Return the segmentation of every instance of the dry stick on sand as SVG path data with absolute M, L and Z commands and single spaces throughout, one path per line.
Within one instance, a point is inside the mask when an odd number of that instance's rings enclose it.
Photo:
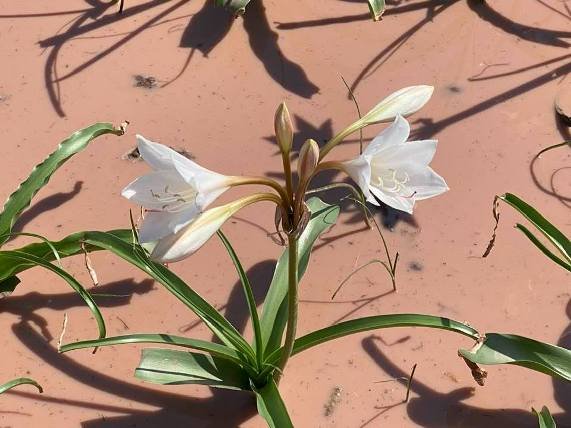
M 411 387 L 413 378 L 417 367 L 417 363 L 416 362 L 413 366 L 413 367 L 409 376 L 410 377 L 398 377 L 393 379 L 389 379 L 375 382 L 376 383 L 381 383 L 399 381 L 406 381 L 406 384 L 407 388 L 405 398 L 402 403 L 407 403 L 409 400 Z

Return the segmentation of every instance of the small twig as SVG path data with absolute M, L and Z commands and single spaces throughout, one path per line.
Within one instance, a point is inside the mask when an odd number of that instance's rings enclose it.
M 62 328 L 57 344 L 58 351 L 59 349 L 60 351 L 63 341 L 66 330 L 68 319 L 67 313 L 64 313 L 64 316 L 62 326 Z
M 409 399 L 412 382 L 416 370 L 417 364 L 416 362 L 413 366 L 413 367 L 409 376 L 408 377 L 404 376 L 398 377 L 396 378 L 383 380 L 374 382 L 375 383 L 397 382 L 404 382 L 406 381 L 407 390 L 406 391 L 406 395 L 404 400 L 403 403 L 407 403 Z
M 412 382 L 415 372 L 417 366 L 416 362 L 413 367 L 410 375 L 407 382 L 407 389 L 405 398 L 404 403 L 408 403 L 410 395 L 411 386 Z
M 125 330 L 129 330 L 129 327 L 123 319 L 118 316 L 115 317 L 122 323 Z
M 360 200 L 360 206 L 365 208 L 365 199 L 363 193 L 352 185 L 348 183 L 342 182 L 334 182 L 332 184 L 317 188 L 310 189 L 306 191 L 306 195 L 322 192 L 330 190 L 337 188 L 345 188 L 349 189 L 354 196 Z M 369 216 L 367 211 L 364 208 L 362 209 L 363 213 L 364 221 L 367 227 L 371 229 L 372 226 L 369 220 Z M 342 201 L 349 196 L 346 196 L 339 201 Z M 353 201 L 355 198 L 348 198 Z
M 82 241 L 81 246 L 81 247 L 84 253 L 84 259 L 86 268 L 89 274 L 94 285 L 94 286 L 98 286 L 99 283 L 96 272 L 92 265 L 89 255 L 85 247 L 84 241 L 83 243 Z
M 390 273 L 393 288 L 393 292 L 397 292 L 396 279 L 396 269 L 399 256 L 398 252 L 396 253 L 394 263 L 390 255 L 387 244 L 381 229 L 378 223 L 369 209 L 366 204 L 361 201 L 352 198 L 348 198 L 361 205 L 368 215 L 373 222 L 378 233 L 381 239 L 390 268 L 389 275 Z
M 379 264 L 383 265 L 388 272 L 391 277 L 392 277 L 392 273 L 391 269 L 385 262 L 378 259 L 374 259 L 358 267 L 351 272 L 340 284 L 332 295 L 330 300 L 334 300 L 334 299 L 345 283 L 357 273 L 361 270 L 372 264 L 378 263 Z
M 351 99 L 352 99 L 356 107 L 359 118 L 360 120 L 362 117 L 359 105 L 353 92 L 349 85 L 347 83 L 343 76 L 342 75 L 340 76 L 350 95 Z M 359 131 L 360 138 L 359 139 L 360 149 L 359 154 L 363 154 L 363 132 L 361 127 Z
M 497 229 L 499 224 L 500 214 L 498 210 L 499 206 L 499 198 L 496 194 L 493 204 L 493 209 L 492 213 L 495 220 L 495 225 L 493 231 L 492 236 L 484 253 L 482 256 L 483 258 L 487 257 L 490 253 L 495 244 Z
M 469 81 L 475 79 L 485 73 L 489 68 L 499 66 L 506 66 L 510 64 L 511 63 L 498 63 L 488 64 L 485 62 L 483 62 L 484 66 L 484 68 L 478 73 L 468 78 Z

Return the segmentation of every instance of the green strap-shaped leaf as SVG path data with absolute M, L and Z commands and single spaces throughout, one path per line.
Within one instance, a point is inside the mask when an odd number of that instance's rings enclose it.
M 261 367 L 263 359 L 263 352 L 260 321 L 258 316 L 257 307 L 252 288 L 249 279 L 240 262 L 236 253 L 228 239 L 220 229 L 218 235 L 230 256 L 239 276 L 243 289 L 252 322 L 254 333 L 254 342 L 256 353 L 256 362 L 259 368 Z
M 144 254 L 139 246 L 133 243 L 132 230 L 122 229 L 108 232 L 87 231 L 75 233 L 57 242 L 52 242 L 52 246 L 62 258 L 83 253 L 82 244 L 87 252 L 103 250 L 109 250 L 147 273 L 164 285 L 178 298 L 195 312 L 212 330 L 222 340 L 227 344 L 231 343 L 253 356 L 253 351 L 250 346 L 224 317 L 177 276 L 162 265 L 150 261 Z M 38 264 L 23 256 L 17 259 L 0 257 L 0 293 L 14 287 L 10 284 L 17 279 L 14 275 Z M 53 249 L 44 242 L 27 245 L 19 249 L 18 253 L 26 254 L 33 258 L 49 261 L 55 259 Z
M 519 230 L 542 252 L 549 258 L 556 263 L 565 269 L 571 272 L 571 263 L 567 262 L 559 257 L 555 254 L 548 248 L 527 228 L 523 225 L 518 223 L 515 227 Z
M 19 248 L 16 251 L 40 258 L 46 261 L 55 261 L 54 248 L 60 258 L 63 258 L 84 253 L 81 244 L 85 238 L 85 232 L 79 232 L 68 236 L 60 241 L 48 243 L 44 242 L 35 243 Z M 16 260 L 5 258 L 0 258 L 0 293 L 7 293 L 11 292 L 19 281 L 15 275 L 25 270 L 32 268 L 36 264 L 24 259 Z M 132 230 L 124 229 L 107 232 L 126 242 L 132 242 Z M 85 244 L 85 251 L 89 252 L 102 250 L 100 247 L 95 247 Z
M 1 385 L 0 386 L 0 394 L 1 394 L 11 389 L 20 385 L 28 384 L 32 385 L 36 387 L 40 393 L 43 393 L 43 390 L 41 386 L 37 382 L 32 379 L 28 378 L 25 378 L 21 377 L 23 378 L 18 378 L 10 381 Z
M 244 390 L 250 390 L 249 379 L 247 374 L 240 366 L 225 359 L 221 359 L 210 355 L 167 349 L 151 349 L 143 349 L 140 363 L 135 372 L 135 377 L 153 383 L 166 385 L 189 384 L 198 384 L 221 388 Z
M 97 123 L 84 129 L 77 131 L 59 145 L 57 149 L 53 152 L 41 163 L 34 168 L 26 180 L 22 182 L 16 191 L 12 193 L 5 203 L 2 213 L 0 213 L 0 245 L 4 243 L 8 238 L 14 224 L 18 217 L 30 204 L 33 197 L 49 180 L 52 174 L 64 163 L 72 156 L 85 148 L 96 137 L 106 134 L 123 135 L 123 130 L 114 128 L 112 124 L 108 123 Z
M 510 205 L 523 215 L 528 220 L 554 245 L 566 261 L 571 264 L 571 242 L 564 234 L 533 207 L 515 195 L 510 193 L 506 193 L 499 198 Z
M 538 418 L 539 428 L 556 428 L 556 424 L 555 421 L 550 413 L 549 409 L 545 406 L 543 406 L 541 412 L 536 411 L 533 407 L 532 410 L 536 415 Z
M 264 355 L 268 355 L 281 346 L 283 332 L 287 323 L 287 306 L 288 272 L 288 252 L 286 248 L 277 262 L 271 284 L 264 302 L 261 320 L 262 336 L 264 348 Z M 311 217 L 307 226 L 298 241 L 298 278 L 301 279 L 307 267 L 312 247 L 319 236 L 323 232 L 336 222 L 339 212 L 339 207 L 327 204 L 315 197 L 308 200 L 307 204 L 311 213 Z
M 442 329 L 458 333 L 469 337 L 475 340 L 479 338 L 478 331 L 467 325 L 447 318 L 429 315 L 417 314 L 391 314 L 366 317 L 342 322 L 310 333 L 295 340 L 292 356 L 296 354 L 323 343 L 352 334 L 379 329 L 399 327 L 424 327 Z M 275 365 L 279 360 L 281 348 L 268 357 L 267 362 L 270 366 Z
M 285 405 L 274 380 L 270 380 L 263 388 L 253 388 L 256 395 L 258 412 L 266 421 L 270 428 L 293 428 L 293 424 L 290 418 Z
M 231 324 L 227 319 L 223 317 L 220 313 L 174 273 L 164 266 L 149 259 L 141 246 L 136 243 L 128 243 L 114 235 L 103 232 L 91 231 L 93 232 L 84 232 L 84 239 L 86 243 L 112 252 L 123 259 L 142 270 L 160 283 L 204 321 L 207 326 L 227 345 L 239 350 L 253 361 L 255 358 L 253 349 L 248 343 Z
M 385 0 L 368 0 L 368 3 L 371 14 L 374 20 L 375 21 L 379 21 L 381 17 L 385 10 Z
M 101 339 L 81 341 L 64 345 L 60 347 L 59 351 L 63 353 L 74 350 L 88 348 L 127 344 L 145 343 L 164 344 L 177 346 L 207 352 L 217 357 L 229 360 L 237 364 L 241 363 L 240 358 L 236 351 L 224 345 L 202 340 L 183 337 L 166 334 L 132 334 L 128 335 L 110 337 Z
M 62 269 L 43 259 L 34 255 L 18 251 L 0 251 L 0 264 L 7 264 L 11 263 L 16 264 L 20 264 L 24 263 L 33 266 L 39 266 L 49 270 L 55 273 L 65 280 L 80 296 L 85 301 L 96 320 L 98 326 L 100 338 L 105 337 L 106 331 L 104 320 L 98 307 L 92 297 L 75 278 Z M 54 257 L 53 252 L 51 257 Z
M 567 349 L 520 336 L 507 334 L 487 333 L 483 342 L 470 350 L 459 350 L 460 355 L 473 363 L 486 365 L 507 364 L 512 364 L 524 367 L 556 377 L 571 381 L 571 351 Z

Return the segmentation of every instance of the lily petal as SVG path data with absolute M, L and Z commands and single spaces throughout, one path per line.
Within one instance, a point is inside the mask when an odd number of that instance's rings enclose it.
M 198 216 L 196 219 L 176 233 L 169 235 L 158 241 L 151 254 L 152 259 L 159 262 L 166 263 L 179 261 L 189 256 L 195 252 L 210 239 L 223 224 L 232 215 L 235 210 L 230 208 L 231 204 L 223 206 L 216 207 L 206 211 Z
M 343 169 L 360 188 L 364 195 L 367 200 L 370 198 L 369 185 L 371 178 L 371 168 L 369 156 L 363 155 L 355 159 L 348 161 L 342 162 Z
M 138 149 L 140 154 L 144 161 L 150 165 L 154 170 L 165 170 L 174 169 L 173 160 L 179 158 L 186 159 L 186 158 L 172 149 L 164 145 L 151 141 L 140 135 L 136 135 Z
M 400 169 L 402 165 L 416 164 L 417 165 L 427 166 L 432 160 L 435 154 L 437 146 L 437 140 L 423 140 L 419 141 L 413 141 L 391 146 L 378 155 L 378 160 L 374 159 L 373 164 L 381 164 L 385 168 Z
M 397 115 L 393 123 L 374 138 L 364 150 L 362 155 L 368 155 L 373 156 L 379 152 L 393 146 L 405 143 L 410 133 L 410 126 L 407 120 L 400 115 Z
M 167 210 L 169 204 L 156 195 L 167 193 L 165 189 L 171 193 L 188 192 L 189 186 L 176 171 L 161 170 L 163 171 L 153 171 L 138 178 L 125 187 L 122 192 L 122 196 L 148 209 L 155 210 Z
M 426 85 L 420 85 L 403 88 L 393 93 L 384 99 L 363 117 L 363 121 L 368 124 L 372 124 L 389 120 L 398 115 L 408 116 L 414 113 L 423 107 L 429 100 L 433 92 L 434 87 Z
M 155 211 L 147 212 L 139 232 L 139 243 L 147 243 L 157 241 L 171 234 L 176 233 L 196 218 L 199 214 L 198 209 L 189 209 L 174 213 Z
M 229 177 L 209 170 L 188 159 L 183 157 L 182 159 L 178 158 L 173 158 L 173 164 L 180 176 L 189 183 L 196 186 L 199 194 L 197 198 L 197 202 L 202 210 L 209 205 L 229 188 Z
M 420 168 L 409 168 L 405 169 L 409 177 L 409 181 L 406 186 L 414 193 L 414 200 L 420 200 L 427 199 L 441 194 L 449 190 L 449 188 L 444 179 L 439 175 L 430 167 L 424 167 Z
M 404 211 L 412 215 L 415 202 L 415 197 L 404 197 L 396 195 L 389 194 L 375 187 L 371 187 L 370 190 L 372 194 L 382 202 L 389 206 L 398 210 Z M 377 203 L 374 203 L 376 206 L 381 205 Z

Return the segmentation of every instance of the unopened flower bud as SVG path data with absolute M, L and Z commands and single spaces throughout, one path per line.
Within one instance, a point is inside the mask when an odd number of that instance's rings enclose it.
M 275 133 L 277 140 L 278 145 L 283 154 L 289 154 L 292 146 L 293 138 L 293 129 L 290 115 L 286 105 L 283 101 L 279 106 L 276 112 L 275 117 L 274 125 L 275 129 Z
M 304 144 L 301 149 L 299 154 L 298 165 L 298 172 L 300 183 L 309 178 L 314 171 L 318 163 L 319 159 L 319 148 L 317 143 L 312 139 L 308 139 Z

